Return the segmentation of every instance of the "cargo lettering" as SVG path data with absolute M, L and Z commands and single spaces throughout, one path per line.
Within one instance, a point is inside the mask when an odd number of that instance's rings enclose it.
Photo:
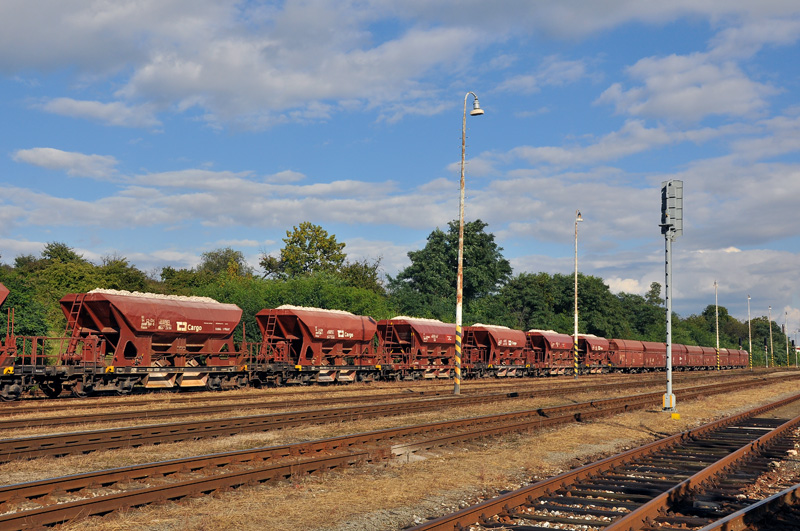
M 348 332 L 344 330 L 338 330 L 337 333 L 338 338 L 351 339 L 354 337 L 354 333 Z
M 203 330 L 202 325 L 196 325 L 185 322 L 178 321 L 176 324 L 176 330 L 179 332 L 199 332 Z

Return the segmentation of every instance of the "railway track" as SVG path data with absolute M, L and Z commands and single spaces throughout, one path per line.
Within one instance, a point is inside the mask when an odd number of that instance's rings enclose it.
M 540 391 L 488 395 L 448 397 L 410 402 L 402 401 L 337 408 L 320 409 L 214 419 L 75 432 L 0 440 L 0 462 L 49 456 L 55 457 L 154 444 L 158 444 L 275 430 L 315 423 L 345 422 L 360 419 L 433 411 L 447 407 L 479 404 L 539 396 Z M 682 397 L 687 397 L 726 392 L 764 384 L 759 379 L 745 382 L 732 382 L 680 389 Z M 608 403 L 607 399 L 538 410 L 533 412 L 564 410 L 564 411 L 585 410 L 587 415 L 599 403 Z M 661 392 L 636 395 L 648 403 L 658 402 Z
M 132 410 L 116 412 L 86 413 L 70 415 L 63 414 L 42 417 L 10 418 L 6 420 L 0 420 L 0 432 L 6 432 L 13 429 L 62 426 L 97 423 L 106 423 L 135 420 L 152 420 L 162 418 L 182 418 L 194 416 L 206 416 L 234 411 L 239 413 L 249 410 L 280 409 L 336 406 L 344 404 L 375 403 L 390 401 L 408 401 L 439 397 L 443 401 L 457 401 L 464 404 L 464 399 L 453 397 L 452 392 L 423 391 L 421 392 L 401 392 L 362 396 L 314 398 L 273 402 L 265 402 L 259 398 L 248 399 L 230 403 L 217 405 L 201 404 L 195 406 Z M 639 382 L 570 385 L 557 388 L 532 389 L 528 390 L 519 389 L 507 393 L 473 391 L 465 394 L 471 397 L 486 398 L 496 401 L 519 398 L 537 398 L 589 392 L 605 391 L 609 389 L 622 390 L 637 389 L 648 386 Z
M 273 389 L 262 394 L 254 390 L 254 395 L 232 396 L 227 392 L 212 394 L 204 391 L 181 393 L 162 391 L 146 393 L 147 398 L 141 398 L 142 394 L 132 396 L 96 395 L 78 398 L 65 395 L 54 399 L 36 396 L 9 402 L 0 401 L 0 412 L 11 414 L 33 411 L 70 409 L 80 410 L 107 407 L 119 404 L 129 407 L 145 407 L 161 401 L 173 404 L 183 404 L 221 402 L 236 400 L 249 400 L 278 399 L 284 394 Z M 541 379 L 519 378 L 466 380 L 461 390 L 461 394 L 469 394 L 490 389 L 496 391 L 543 386 L 552 389 L 558 389 L 560 385 L 549 385 L 556 381 L 568 379 L 566 377 L 555 376 Z M 401 387 L 405 393 L 436 396 L 452 394 L 452 383 L 439 381 L 416 381 L 412 382 L 372 382 L 366 388 L 394 392 Z M 770 372 L 763 369 L 752 371 L 746 370 L 710 371 L 675 372 L 674 379 L 678 384 L 701 379 L 724 380 L 743 377 L 762 376 Z M 611 373 L 599 375 L 582 375 L 579 386 L 601 378 L 603 382 L 636 380 L 644 384 L 661 384 L 664 380 L 663 372 L 650 375 Z M 333 387 L 316 387 L 282 388 L 287 395 L 299 390 L 306 392 L 323 392 L 327 394 L 342 394 L 355 392 L 352 385 L 340 385 Z
M 101 515 L 122 508 L 198 495 L 250 484 L 286 479 L 294 475 L 322 471 L 409 455 L 424 450 L 516 432 L 527 431 L 611 415 L 637 408 L 649 407 L 660 398 L 660 393 L 646 394 L 530 411 L 463 419 L 383 430 L 281 446 L 216 454 L 70 476 L 0 488 L 0 529 L 19 529 L 53 524 L 91 515 Z M 683 398 L 715 392 L 731 390 L 729 384 L 696 388 L 682 391 Z
M 772 496 L 733 513 L 702 528 L 702 531 L 793 531 L 797 529 L 800 521 L 800 484 L 797 484 Z
M 696 529 L 746 529 L 742 527 L 710 527 L 723 518 L 756 502 L 742 493 L 757 478 L 770 470 L 770 465 L 800 444 L 800 410 L 797 406 L 800 394 L 787 399 L 703 426 L 588 465 L 415 527 L 414 531 L 470 529 L 476 531 L 492 529 L 517 530 L 559 529 L 620 531 Z M 760 416 L 768 410 L 784 407 L 793 403 L 793 418 L 775 419 Z
M 61 412 L 57 415 L 31 417 L 32 408 L 14 409 L 8 412 L 5 420 L 0 420 L 0 432 L 6 433 L 10 430 L 19 429 L 119 422 L 135 420 L 154 420 L 162 418 L 181 418 L 251 410 L 302 408 L 333 406 L 345 404 L 374 403 L 385 401 L 441 397 L 448 398 L 452 397 L 452 390 L 428 390 L 395 392 L 360 396 L 312 398 L 277 401 L 273 396 L 270 401 L 265 401 L 263 397 L 243 397 L 235 401 L 229 397 L 223 400 L 228 403 L 218 405 L 208 404 L 208 400 L 200 400 L 201 404 L 182 407 L 173 407 L 176 402 L 170 401 L 169 406 L 155 409 L 135 409 L 140 406 L 152 406 L 156 404 L 153 400 L 124 403 L 126 411 L 66 414 Z M 643 381 L 626 381 L 614 383 L 584 383 L 573 385 L 532 389 L 516 386 L 513 391 L 504 394 L 491 386 L 489 394 L 483 389 L 464 390 L 463 394 L 471 396 L 495 395 L 501 399 L 524 397 L 532 398 L 606 390 L 612 388 L 620 390 L 633 389 L 662 384 L 663 379 Z M 92 409 L 99 408 L 96 404 L 77 404 L 87 405 Z M 724 375 L 723 380 L 727 380 L 731 375 Z M 70 410 L 83 408 L 75 408 L 70 405 Z

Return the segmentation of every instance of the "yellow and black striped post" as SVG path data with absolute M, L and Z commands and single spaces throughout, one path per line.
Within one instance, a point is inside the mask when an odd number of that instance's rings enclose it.
M 576 336 L 574 343 L 573 351 L 574 353 L 574 378 L 576 379 L 578 378 L 579 368 L 579 357 L 577 337 Z M 588 346 L 587 349 L 588 351 Z
M 716 360 L 717 370 L 721 370 L 720 359 L 720 350 L 717 346 L 716 351 Z
M 460 394 L 461 374 L 462 341 L 462 326 L 458 323 L 456 326 L 455 360 L 454 390 L 454 394 Z

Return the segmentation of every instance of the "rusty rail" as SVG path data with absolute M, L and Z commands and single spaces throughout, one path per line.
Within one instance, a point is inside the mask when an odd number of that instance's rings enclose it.
M 387 393 L 379 395 L 304 399 L 264 402 L 263 397 L 249 398 L 228 404 L 165 408 L 146 410 L 128 410 L 120 412 L 105 412 L 93 414 L 58 415 L 30 418 L 0 420 L 0 433 L 8 430 L 38 427 L 49 427 L 134 420 L 184 417 L 253 409 L 279 409 L 362 403 L 370 403 L 391 400 L 417 400 L 427 397 L 456 402 L 462 406 L 465 402 L 461 397 L 453 397 L 451 391 L 423 391 L 411 393 Z M 511 399 L 545 397 L 574 393 L 602 391 L 610 388 L 617 389 L 637 389 L 645 386 L 640 382 L 627 382 L 623 383 L 582 385 L 564 387 L 527 390 L 517 389 L 513 392 L 499 393 L 463 393 L 475 397 L 485 397 L 499 401 Z M 153 401 L 147 401 L 146 405 L 154 405 Z M 18 413 L 30 413 L 28 409 Z
M 800 518 L 800 483 L 758 502 L 704 527 L 698 531 L 741 531 L 745 530 L 760 531 L 773 531 L 781 529 L 796 529 Z
M 522 421 L 519 414 L 507 414 L 464 419 L 364 433 L 290 445 L 218 454 L 122 468 L 0 488 L 0 503 L 6 511 L 15 500 L 34 499 L 46 500 L 55 492 L 73 493 L 99 485 L 108 486 L 120 481 L 130 482 L 139 479 L 207 469 L 212 471 L 228 466 L 251 465 L 249 469 L 219 474 L 206 478 L 178 482 L 172 487 L 145 488 L 107 496 L 96 496 L 67 504 L 55 505 L 0 516 L 0 528 L 11 529 L 45 525 L 85 516 L 106 513 L 116 509 L 197 494 L 248 483 L 284 479 L 294 474 L 325 470 L 366 461 L 373 461 L 415 451 L 420 448 L 431 448 L 501 434 L 539 428 L 583 420 L 590 416 L 612 415 L 635 407 L 651 405 L 657 393 L 593 402 L 592 410 L 565 415 L 563 407 L 527 412 L 530 417 Z M 431 434 L 439 434 L 433 439 L 398 444 L 399 440 Z M 700 388 L 696 394 L 708 394 L 708 389 Z M 460 429 L 460 433 L 440 433 Z M 395 444 L 390 449 L 385 446 L 386 442 Z M 280 460 L 289 461 L 275 464 Z
M 780 407 L 800 399 L 800 394 L 788 398 L 672 436 L 576 469 L 462 510 L 413 527 L 413 531 L 450 531 L 467 527 L 480 522 L 489 522 L 493 515 L 503 515 L 509 518 L 516 513 L 511 509 L 525 505 L 531 505 L 538 499 L 552 497 L 559 491 L 568 491 L 581 482 L 613 474 L 614 469 L 652 455 L 671 447 L 689 442 L 697 438 L 763 413 L 768 410 Z M 635 509 L 654 496 L 645 493 L 656 487 L 642 485 L 641 494 L 631 494 L 630 499 L 617 499 L 610 506 L 625 509 L 605 513 L 611 516 L 622 516 L 631 508 L 630 518 L 636 522 L 652 520 L 658 511 L 655 504 L 643 509 L 644 517 L 638 516 Z M 593 520 L 582 521 L 571 518 L 561 518 L 560 523 L 570 522 L 576 525 L 592 523 L 603 528 L 607 531 L 625 529 L 640 529 L 630 525 L 630 520 L 619 524 Z M 578 505 L 583 503 L 579 490 L 572 498 L 564 498 L 564 503 Z M 800 422 L 800 416 L 791 423 L 784 424 L 784 430 Z M 601 507 L 605 502 L 594 498 L 592 503 Z M 663 488 L 659 492 L 666 490 L 675 484 L 674 480 Z M 577 509 L 587 514 L 594 514 L 593 510 Z M 703 475 L 713 476 L 716 472 L 704 472 Z M 693 487 L 698 482 L 697 477 L 690 483 Z M 686 492 L 686 485 L 680 492 Z
M 141 426 L 77 432 L 0 440 L 0 462 L 49 456 L 59 456 L 79 454 L 104 449 L 114 449 L 230 435 L 282 429 L 312 423 L 341 422 L 381 416 L 406 414 L 435 410 L 450 405 L 478 404 L 536 395 L 536 391 L 491 395 L 434 399 L 415 402 L 399 402 L 351 407 L 301 411 Z M 710 394 L 759 385 L 760 381 L 732 382 L 690 388 L 681 390 L 684 397 Z M 587 402 L 512 414 L 545 416 L 565 411 L 587 410 L 586 415 L 600 403 L 609 403 L 615 400 L 623 404 L 626 398 Z M 658 399 L 660 392 L 641 394 L 642 403 Z

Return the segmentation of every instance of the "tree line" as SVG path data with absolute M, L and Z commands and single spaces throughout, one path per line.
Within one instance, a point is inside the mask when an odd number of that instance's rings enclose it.
M 396 275 L 383 278 L 380 258 L 349 260 L 344 244 L 319 226 L 305 221 L 287 232 L 277 256 L 264 252 L 259 260 L 260 272 L 248 265 L 242 252 L 226 247 L 202 253 L 200 263 L 194 268 L 163 267 L 160 272 L 147 274 L 130 264 L 126 258 L 115 255 L 105 257 L 93 264 L 62 241 L 47 243 L 39 256 L 18 255 L 11 264 L 0 264 L 0 280 L 12 291 L 4 308 L 15 308 L 15 330 L 18 335 L 63 335 L 66 322 L 57 302 L 66 294 L 100 288 L 168 294 L 207 296 L 222 302 L 237 304 L 244 312 L 238 332 L 254 342 L 259 336 L 254 316 L 260 310 L 285 304 L 342 310 L 379 319 L 402 315 L 439 319 L 446 322 L 455 321 L 458 221 L 452 221 L 445 230 L 435 228 L 422 249 L 408 253 L 411 264 Z M 550 329 L 571 335 L 573 330 L 574 275 L 523 272 L 515 275 L 484 221 L 478 220 L 464 224 L 464 323 L 497 324 L 519 329 Z M 600 277 L 578 274 L 579 331 L 610 338 L 663 342 L 666 335 L 666 319 L 660 284 L 653 282 L 647 294 L 613 293 Z M 697 314 L 683 318 L 673 313 L 673 342 L 691 345 L 715 346 L 716 342 L 715 307 L 711 304 Z M 755 365 L 763 365 L 771 327 L 774 358 L 776 364 L 787 365 L 786 338 L 780 326 L 763 316 L 752 319 L 753 357 Z M 718 307 L 720 347 L 748 349 L 748 324 L 730 316 L 725 307 Z M 0 325 L 6 326 L 6 312 L 0 312 Z M 789 362 L 794 363 L 794 351 L 790 349 Z

